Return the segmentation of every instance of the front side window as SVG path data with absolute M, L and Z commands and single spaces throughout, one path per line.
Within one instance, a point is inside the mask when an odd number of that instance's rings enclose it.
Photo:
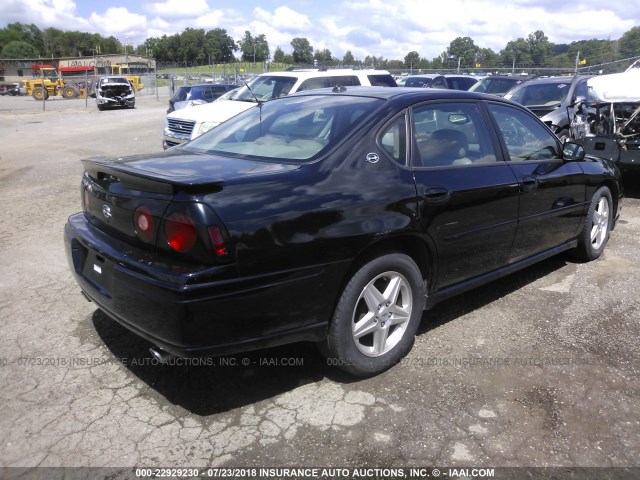
M 561 158 L 557 140 L 554 135 L 545 128 L 538 119 L 520 110 L 507 105 L 489 104 L 488 108 L 493 115 L 508 151 L 511 161 L 543 160 Z
M 412 123 L 414 142 L 414 152 L 412 156 L 412 165 L 418 167 L 437 167 L 471 165 L 478 163 L 492 163 L 497 161 L 490 137 L 478 105 L 474 103 L 436 103 L 423 105 L 414 108 L 412 114 Z

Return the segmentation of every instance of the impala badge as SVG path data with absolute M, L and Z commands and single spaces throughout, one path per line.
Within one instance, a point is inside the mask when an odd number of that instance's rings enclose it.
M 103 205 L 102 210 L 103 215 L 108 221 L 112 216 L 112 215 L 110 207 L 107 205 Z
M 379 157 L 378 154 L 374 153 L 368 153 L 366 156 L 366 161 L 373 164 L 377 163 L 379 161 Z

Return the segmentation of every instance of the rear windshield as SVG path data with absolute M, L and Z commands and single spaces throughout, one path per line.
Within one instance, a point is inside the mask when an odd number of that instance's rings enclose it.
M 251 108 L 192 141 L 181 148 L 199 153 L 220 154 L 226 156 L 274 161 L 291 161 L 300 163 L 318 158 L 340 142 L 385 101 L 380 99 L 343 96 L 306 96 L 302 97 L 290 97 Z

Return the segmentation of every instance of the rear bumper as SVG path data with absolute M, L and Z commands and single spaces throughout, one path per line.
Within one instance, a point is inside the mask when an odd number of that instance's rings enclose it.
M 83 292 L 105 313 L 131 331 L 170 353 L 182 357 L 196 357 L 235 353 L 301 341 L 319 341 L 325 337 L 343 271 L 343 265 L 316 266 L 249 277 L 237 277 L 234 266 L 215 267 L 209 266 L 173 267 L 161 261 L 142 261 L 132 248 L 106 235 L 85 220 L 83 213 L 70 216 L 65 228 L 65 247 L 70 268 Z M 335 291 L 326 289 L 326 285 L 335 285 Z

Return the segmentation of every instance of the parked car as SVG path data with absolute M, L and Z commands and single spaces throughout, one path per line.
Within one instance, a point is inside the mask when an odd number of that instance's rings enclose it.
M 207 83 L 195 85 L 184 85 L 179 87 L 169 101 L 169 108 L 167 114 L 188 106 L 210 103 L 229 91 L 239 87 L 239 85 L 229 84 L 220 84 Z
M 527 81 L 528 77 L 514 76 L 502 76 L 494 75 L 483 78 L 469 88 L 469 91 L 472 91 L 480 93 L 486 93 L 500 96 L 504 96 L 510 89 Z
M 20 95 L 20 91 L 19 84 L 17 83 L 9 83 L 7 84 L 0 84 L 0 95 L 8 95 L 15 96 Z
M 421 74 L 417 75 L 411 75 L 404 77 L 398 82 L 398 86 L 406 87 L 421 88 L 427 88 L 431 86 L 433 79 L 439 76 L 439 74 Z
M 468 75 L 446 74 L 422 74 L 418 75 L 411 75 L 405 78 L 401 86 L 406 87 L 432 88 L 463 90 L 467 90 L 477 82 L 478 78 Z
M 241 112 L 264 102 L 300 91 L 337 86 L 347 87 L 360 85 L 367 86 L 383 86 L 396 87 L 397 84 L 389 72 L 378 70 L 363 70 L 339 69 L 324 71 L 316 69 L 308 69 L 266 73 L 253 77 L 227 102 L 219 102 L 198 106 L 168 114 L 163 127 L 164 136 L 163 145 L 165 149 L 191 140 Z
M 118 107 L 135 108 L 135 92 L 131 84 L 127 78 L 123 76 L 103 76 L 97 81 L 94 93 L 98 109 L 103 110 L 107 108 Z
M 534 79 L 512 88 L 504 97 L 524 105 L 536 114 L 546 124 L 550 127 L 563 142 L 570 139 L 570 115 L 569 110 L 579 97 L 585 99 L 589 102 L 596 100 L 589 91 L 587 82 L 590 76 L 584 75 L 559 76 Z
M 390 88 L 336 87 L 286 96 L 249 109 L 189 143 L 161 153 L 126 158 L 85 160 L 81 187 L 83 211 L 70 217 L 65 228 L 66 251 L 72 273 L 86 296 L 113 319 L 153 343 L 152 353 L 159 359 L 227 354 L 301 341 L 320 342 L 332 363 L 355 375 L 372 375 L 391 367 L 409 351 L 424 311 L 441 301 L 566 250 L 587 261 L 600 257 L 618 216 L 622 190 L 618 168 L 607 159 L 585 157 L 582 146 L 572 143 L 564 144 L 528 109 L 500 97 L 448 90 Z
M 571 127 L 571 137 L 575 143 L 579 143 L 591 154 L 610 159 L 616 163 L 623 173 L 640 172 L 640 70 L 640 62 L 636 62 L 624 72 L 590 77 L 587 82 L 591 99 L 577 96 L 574 108 L 570 109 Z

